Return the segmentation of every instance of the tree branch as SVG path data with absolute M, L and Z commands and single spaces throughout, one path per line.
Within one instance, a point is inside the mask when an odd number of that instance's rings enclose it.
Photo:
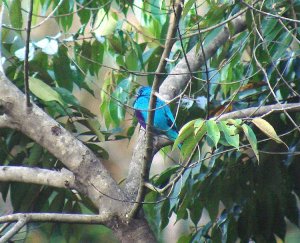
M 13 123 L 9 117 L 5 114 L 1 115 L 0 116 L 0 128 L 11 128 L 13 127 Z
M 13 105 L 12 109 L 7 113 L 14 121 L 18 125 L 18 129 L 44 147 L 49 151 L 74 173 L 76 178 L 76 188 L 82 193 L 87 195 L 99 209 L 101 213 L 105 213 L 107 217 L 111 217 L 116 214 L 124 216 L 124 205 L 118 201 L 114 201 L 103 196 L 100 192 L 102 192 L 120 200 L 126 200 L 126 196 L 122 192 L 120 188 L 100 161 L 91 150 L 87 148 L 84 144 L 75 138 L 67 131 L 38 107 L 34 105 L 29 113 L 24 106 L 24 95 L 8 80 L 4 76 L 0 76 L 0 82 L 1 88 L 0 93 L 0 97 L 7 101 Z M 91 186 L 91 182 L 98 190 Z
M 9 230 L 0 238 L 0 243 L 3 243 L 8 242 L 9 238 L 10 239 L 27 223 L 27 219 L 25 217 L 21 217 L 17 220 L 19 221 Z
M 2 63 L 0 63 L 0 127 L 8 127 L 19 130 L 45 148 L 64 164 L 68 169 L 74 173 L 75 179 L 76 189 L 81 193 L 88 196 L 95 206 L 99 209 L 99 213 L 108 218 L 112 218 L 117 214 L 122 220 L 126 220 L 127 210 L 130 210 L 120 201 L 126 200 L 126 196 L 107 170 L 93 152 L 66 130 L 57 122 L 45 113 L 44 111 L 34 104 L 28 109 L 23 105 L 27 103 L 25 95 L 4 75 Z M 2 24 L 4 7 L 2 5 L 0 17 L 0 34 L 2 31 Z M 118 198 L 119 202 L 106 197 L 100 192 L 110 195 L 114 198 Z M 56 10 L 63 1 L 61 1 L 55 9 Z M 3 54 L 0 51 L 0 60 Z
M 182 73 L 182 75 L 170 75 L 165 79 L 160 87 L 159 92 L 162 97 L 167 100 L 171 100 L 179 94 L 181 90 L 183 90 L 190 80 L 190 76 L 188 68 L 184 57 L 176 66 L 171 72 L 171 74 L 176 73 Z M 205 56 L 207 60 L 211 58 L 221 46 L 225 44 L 228 39 L 230 38 L 230 34 L 227 26 L 225 26 L 219 33 L 204 49 Z M 205 61 L 203 57 L 201 48 L 197 48 L 196 44 L 186 55 L 189 62 L 191 71 L 194 72 L 199 70 Z M 239 33 L 246 29 L 246 25 L 245 16 L 243 15 L 236 18 L 231 22 L 232 26 L 235 31 L 235 34 Z
M 60 188 L 72 188 L 76 189 L 75 186 L 75 177 L 73 173 L 63 168 L 61 171 L 54 171 L 46 169 L 34 168 L 25 167 L 17 166 L 0 166 L 0 181 L 9 181 L 38 184 Z
M 7 118 L 14 122 L 6 125 L 17 129 L 32 139 L 45 148 L 57 158 L 70 170 L 74 173 L 76 187 L 79 192 L 88 196 L 99 210 L 108 217 L 112 217 L 115 215 L 125 218 L 124 213 L 126 209 L 121 202 L 112 200 L 103 196 L 100 192 L 102 192 L 120 200 L 126 200 L 126 196 L 122 192 L 119 186 L 112 178 L 109 173 L 95 154 L 80 141 L 73 136 L 58 123 L 37 106 L 34 103 L 30 109 L 26 109 L 25 102 L 25 97 L 23 93 L 2 74 L 0 74 L 0 103 L 3 108 L 4 114 L 0 115 L 3 124 Z M 89 185 L 93 183 L 98 190 Z
M 144 181 L 148 179 L 150 167 L 153 156 L 153 127 L 152 129 L 153 124 L 156 99 L 155 93 L 158 89 L 160 82 L 161 75 L 155 75 L 152 87 L 152 92 L 150 97 L 147 123 L 146 132 L 146 138 L 144 132 L 140 133 L 137 145 L 134 152 L 129 169 L 129 171 L 125 185 L 125 191 L 127 191 L 131 197 L 132 200 L 140 201 L 144 196 Z M 176 31 L 178 26 L 182 10 L 183 2 L 182 0 L 177 0 L 175 4 L 176 8 L 171 16 L 164 50 L 157 68 L 155 73 L 163 73 L 170 53 L 175 40 Z M 139 205 L 135 204 L 131 213 L 132 216 L 137 210 Z
M 243 118 L 247 118 L 260 116 L 264 116 L 268 115 L 272 113 L 281 113 L 285 110 L 286 111 L 295 112 L 300 111 L 300 103 L 291 103 L 289 104 L 279 104 L 269 105 L 257 107 L 253 107 L 241 110 L 230 112 L 222 115 L 217 119 L 219 120 L 234 119 Z
M 30 0 L 30 9 L 28 14 L 28 18 L 26 32 L 25 52 L 24 65 L 24 83 L 25 89 L 26 103 L 27 107 L 30 107 L 31 105 L 30 101 L 29 88 L 29 48 L 30 40 L 31 24 L 32 18 L 33 4 L 33 0 Z
M 107 220 L 102 217 L 98 215 L 78 214 L 74 214 L 52 213 L 17 213 L 15 214 L 5 215 L 0 217 L 0 223 L 13 222 L 19 221 L 20 219 L 25 218 L 27 223 L 28 222 L 37 222 L 66 223 L 70 223 L 91 224 L 106 224 Z

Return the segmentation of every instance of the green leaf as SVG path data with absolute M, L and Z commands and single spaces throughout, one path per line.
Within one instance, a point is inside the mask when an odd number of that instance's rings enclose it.
M 220 128 L 224 134 L 225 138 L 228 143 L 229 144 L 238 149 L 239 149 L 239 134 L 236 134 L 236 127 L 234 126 L 227 125 L 227 122 L 225 121 L 220 121 L 218 124 Z
M 228 119 L 227 122 L 227 124 L 232 125 L 233 125 L 238 128 L 241 124 L 242 126 L 243 121 L 240 119 Z
M 192 243 L 205 242 L 211 242 L 209 241 L 208 241 L 207 237 L 209 237 L 208 234 L 209 231 L 213 225 L 213 224 L 211 221 L 209 222 L 205 225 L 202 227 L 200 227 L 196 234 L 194 236 L 192 240 L 193 241 L 189 241 Z
M 13 208 L 17 211 L 21 209 L 22 207 L 22 209 L 26 208 L 27 211 L 29 206 L 30 205 L 24 205 L 24 200 L 26 196 L 26 194 L 30 192 L 30 186 L 20 183 L 11 183 L 10 191 L 10 195 Z
M 190 208 L 190 217 L 195 226 L 197 226 L 202 214 L 203 208 L 202 204 L 200 202 L 199 204 L 200 198 L 197 197 L 195 198 L 190 199 L 192 202 L 193 207 Z
M 217 148 L 218 141 L 219 143 L 220 136 L 220 132 L 218 127 L 216 121 L 212 120 L 207 120 L 206 122 L 207 130 L 207 134 L 211 139 L 214 143 L 214 144 Z
M 175 141 L 174 142 L 172 149 L 173 150 L 178 147 L 179 144 L 190 136 L 193 136 L 194 128 L 194 126 L 195 120 L 193 120 L 187 123 L 180 129 L 179 134 Z
M 100 9 L 97 14 L 96 19 L 93 25 L 93 30 L 96 36 L 108 36 L 114 33 L 115 30 L 117 26 L 118 21 L 114 18 L 113 12 L 105 13 L 104 9 Z
M 182 243 L 191 242 L 192 236 L 192 234 L 188 235 L 181 235 L 177 242 L 178 243 Z
M 64 101 L 65 103 L 73 105 L 77 107 L 81 106 L 80 105 L 79 102 L 75 96 L 68 90 L 64 88 L 58 87 L 53 88 L 58 92 Z
M 164 201 L 161 208 L 160 213 L 161 211 L 161 219 L 160 226 L 160 230 L 162 230 L 168 225 L 169 221 L 170 202 L 168 199 L 166 200 L 164 200 Z
M 82 25 L 86 25 L 89 21 L 91 16 L 91 11 L 90 11 L 85 8 L 83 9 L 82 10 L 77 12 L 78 15 L 80 19 L 80 21 Z
M 230 64 L 226 64 L 221 70 L 220 80 L 221 84 L 221 89 L 223 92 L 225 97 L 227 95 L 230 90 L 232 85 L 227 83 L 233 82 L 232 81 L 232 68 Z
M 112 117 L 111 119 L 110 113 L 108 108 L 109 102 L 107 98 L 106 99 L 102 99 L 102 102 L 100 106 L 100 111 L 103 116 L 106 128 L 109 128 L 112 122 Z
M 288 55 L 287 52 L 293 39 L 293 38 L 289 32 L 283 32 L 277 42 L 271 44 L 270 53 L 272 57 L 273 60 L 277 60 L 285 55 Z
M 194 134 L 197 135 L 202 128 L 203 130 L 204 120 L 200 118 L 201 119 L 197 119 L 194 124 Z
M 244 124 L 243 123 L 242 128 L 251 146 L 253 151 L 256 156 L 258 161 L 259 161 L 259 156 L 257 146 L 257 140 L 255 135 L 252 129 L 248 125 Z
M 31 24 L 34 25 L 37 23 L 37 15 L 40 13 L 38 12 L 39 10 L 40 1 L 33 1 L 33 9 L 32 20 Z
M 150 72 L 155 72 L 155 71 L 160 60 L 161 55 L 163 51 L 163 48 L 160 46 L 154 50 L 148 60 L 147 71 Z M 153 80 L 154 76 L 153 75 L 149 75 L 147 76 L 148 84 L 151 84 Z
M 193 5 L 196 1 L 197 0 L 190 0 L 186 2 L 183 9 L 182 13 L 182 17 L 180 18 L 184 19 L 192 7 Z
M 56 80 L 59 86 L 67 89 L 71 91 L 72 91 L 73 87 L 73 79 L 71 67 L 70 62 L 68 55 L 68 51 L 66 47 L 64 46 L 60 46 L 59 50 L 57 55 L 54 55 L 53 62 L 53 68 Z
M 73 14 L 67 14 L 73 12 L 74 4 L 74 0 L 70 0 L 68 1 L 63 1 L 58 10 L 55 14 L 60 15 L 64 15 L 66 16 L 61 16 L 58 18 L 57 19 L 62 27 L 66 33 L 68 29 L 72 26 L 73 20 Z M 56 0 L 55 7 L 59 2 L 59 0 Z
M 191 157 L 194 150 L 197 145 L 206 133 L 207 129 L 204 122 L 204 126 L 203 124 L 200 128 L 202 129 L 196 129 L 198 130 L 196 135 L 192 132 L 183 142 L 181 149 L 182 159 L 185 160 Z M 197 153 L 198 155 L 198 152 Z
M 91 74 L 93 74 L 93 73 L 97 75 L 103 61 L 104 51 L 104 45 L 101 43 L 97 41 L 94 41 L 91 46 L 91 59 L 94 61 L 91 66 L 93 66 L 93 68 Z
M 132 81 L 128 78 L 129 79 L 124 79 L 120 81 L 120 82 L 112 94 L 112 97 L 109 103 L 109 110 L 112 120 L 117 127 L 120 123 L 120 122 L 124 120 L 125 116 L 125 109 L 124 104 L 126 104 L 129 98 L 129 90 L 131 82 Z
M 26 161 L 29 166 L 36 166 L 39 162 L 42 157 L 43 153 L 43 149 L 40 145 L 35 143 L 32 147 L 31 147 L 29 156 L 27 160 L 28 161 Z
M 272 41 L 278 34 L 282 29 L 282 27 L 275 18 L 264 18 L 261 25 L 262 28 L 261 29 L 263 33 L 263 35 L 266 41 Z
M 29 79 L 29 88 L 32 93 L 40 99 L 44 101 L 56 101 L 62 105 L 63 107 L 65 104 L 62 98 L 58 93 L 58 92 L 53 89 L 53 88 L 37 78 L 31 77 Z
M 105 137 L 101 132 L 100 130 L 101 126 L 97 118 L 88 118 L 87 121 L 90 129 L 95 133 L 99 140 L 99 141 L 103 142 L 105 141 Z
M 92 143 L 86 143 L 84 144 L 88 146 L 86 147 L 88 147 L 99 157 L 103 159 L 107 159 L 105 160 L 109 159 L 109 155 L 107 151 L 102 147 L 96 144 Z
M 252 123 L 256 125 L 263 133 L 273 140 L 278 143 L 282 143 L 286 145 L 288 149 L 288 147 L 278 136 L 275 130 L 271 124 L 265 120 L 261 118 L 254 118 L 252 121 Z
M 138 55 L 137 57 L 135 50 L 134 52 L 133 50 L 129 52 L 128 55 L 125 56 L 125 60 L 126 66 L 129 70 L 135 71 L 139 70 L 138 59 Z
M 42 15 L 45 15 L 50 5 L 52 0 L 40 0 L 41 8 L 42 8 L 41 11 Z
M 158 178 L 156 180 L 156 178 L 154 179 L 155 183 L 155 185 L 162 185 L 167 182 L 170 178 L 180 167 L 179 165 L 174 165 L 176 166 L 172 166 L 168 168 L 160 174 Z
M 62 212 L 63 208 L 64 208 L 65 200 L 65 193 L 64 191 L 60 191 L 54 198 L 51 203 L 49 208 L 49 212 Z
M 11 3 L 9 10 L 9 14 L 11 25 L 15 28 L 21 29 L 23 25 L 23 20 L 22 16 L 21 5 L 22 1 L 20 0 L 12 0 Z

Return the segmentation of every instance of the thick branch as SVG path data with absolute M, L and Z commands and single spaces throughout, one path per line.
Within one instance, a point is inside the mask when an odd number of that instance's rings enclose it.
M 137 194 L 140 186 L 143 171 L 144 171 L 143 167 L 145 166 L 144 161 L 144 156 L 142 152 L 140 151 L 145 151 L 146 144 L 146 140 L 144 131 L 140 131 L 135 149 L 134 148 L 133 154 L 129 168 L 128 175 L 125 182 L 124 190 L 125 192 L 131 200 L 136 200 Z
M 167 100 L 171 100 L 179 94 L 181 90 L 183 90 L 190 80 L 190 76 L 188 67 L 184 57 L 176 66 L 171 72 L 171 74 L 176 73 L 182 73 L 182 75 L 169 75 L 164 81 L 160 87 L 159 92 L 162 97 Z M 230 38 L 230 34 L 227 26 L 225 26 L 219 33 L 204 49 L 206 59 L 211 58 L 221 46 L 225 44 L 228 39 Z M 205 60 L 204 59 L 202 54 L 202 50 L 195 45 L 186 55 L 192 72 L 199 71 Z M 246 29 L 246 22 L 244 16 L 239 16 L 231 22 L 232 26 L 235 31 L 235 34 L 239 33 Z
M 11 119 L 5 114 L 1 115 L 0 116 L 0 128 L 6 128 L 8 127 L 13 128 L 13 124 L 14 125 Z
M 73 173 L 63 168 L 61 171 L 54 171 L 45 169 L 13 166 L 0 166 L 0 181 L 4 181 L 30 183 L 50 186 L 60 188 L 75 188 L 75 177 Z
M 113 220 L 108 221 L 104 218 L 98 215 L 69 214 L 53 213 L 18 213 L 14 214 L 6 215 L 0 217 L 0 223 L 14 222 L 18 222 L 25 219 L 25 222 L 41 222 L 60 223 L 93 224 L 102 224 L 111 227 Z M 135 219 L 128 224 L 117 224 L 112 227 L 118 239 L 119 239 L 124 243 L 129 243 L 134 242 L 141 243 L 145 242 L 149 243 L 156 242 L 156 241 L 153 235 L 149 230 L 149 227 L 145 219 Z
M 107 198 L 102 193 L 109 195 L 120 200 L 126 200 L 126 196 L 122 192 L 118 185 L 112 178 L 109 173 L 98 158 L 80 141 L 73 136 L 58 123 L 37 106 L 33 104 L 31 108 L 26 108 L 25 95 L 2 74 L 0 74 L 0 102 L 7 117 L 12 122 L 6 125 L 12 128 L 16 128 L 45 148 L 57 158 L 70 170 L 75 174 L 76 180 L 76 187 L 79 192 L 87 195 L 99 209 L 101 213 L 106 214 L 108 218 L 117 215 L 123 215 L 125 209 L 123 204 L 118 201 Z

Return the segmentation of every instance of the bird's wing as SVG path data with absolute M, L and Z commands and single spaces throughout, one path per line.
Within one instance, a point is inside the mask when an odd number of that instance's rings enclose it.
M 168 105 L 164 104 L 166 103 L 164 102 L 159 99 L 158 98 L 157 107 L 156 105 L 157 109 L 158 107 L 157 113 L 164 118 L 159 120 L 161 121 L 155 125 L 161 129 L 161 132 L 165 133 L 168 137 L 169 139 L 174 140 L 177 138 L 178 134 L 177 128 L 176 126 L 174 117 Z M 159 108 L 160 106 L 161 108 L 160 110 Z
M 148 107 L 149 99 L 146 98 L 148 97 L 142 96 L 141 96 L 137 98 L 134 103 L 133 106 L 135 110 L 135 113 L 136 117 L 141 125 L 144 129 L 146 128 L 147 112 Z
M 171 126 L 173 130 L 178 131 L 177 128 L 174 117 L 169 107 L 170 106 L 165 105 L 164 107 L 164 111 L 167 122 L 167 124 L 170 128 Z

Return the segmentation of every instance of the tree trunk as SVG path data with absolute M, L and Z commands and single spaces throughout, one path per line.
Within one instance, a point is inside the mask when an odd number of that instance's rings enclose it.
M 115 226 L 111 228 L 113 229 L 115 233 L 117 238 L 123 243 L 153 243 L 157 242 L 153 233 L 149 225 L 145 219 L 134 219 L 128 224 L 115 224 Z

